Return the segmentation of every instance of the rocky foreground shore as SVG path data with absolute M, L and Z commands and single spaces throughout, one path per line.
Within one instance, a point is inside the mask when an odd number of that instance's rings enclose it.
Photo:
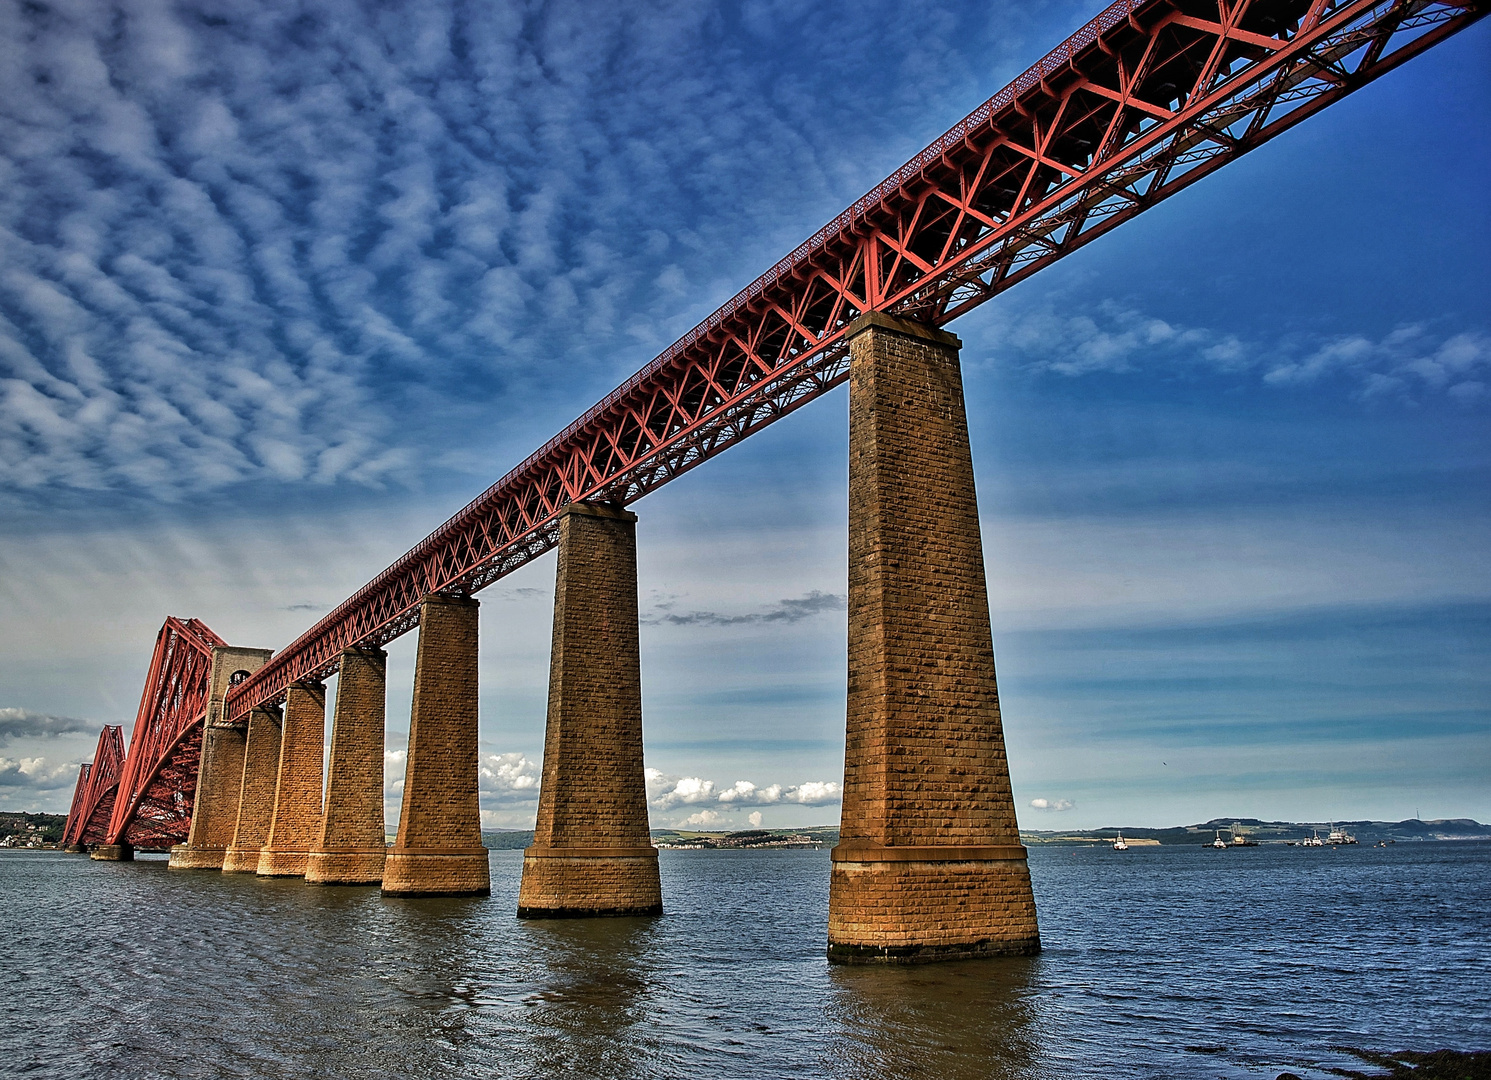
M 1332 1067 L 1328 1072 L 1355 1080 L 1491 1080 L 1491 1052 L 1465 1052 L 1446 1049 L 1428 1052 L 1405 1051 L 1387 1054 L 1347 1047 L 1337 1047 L 1376 1068 L 1370 1072 Z M 1302 1080 L 1297 1074 L 1286 1072 L 1278 1075 L 1277 1080 Z

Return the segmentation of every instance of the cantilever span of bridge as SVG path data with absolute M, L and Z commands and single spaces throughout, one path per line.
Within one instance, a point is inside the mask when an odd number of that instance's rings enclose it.
M 161 631 L 127 755 L 118 728 L 106 728 L 79 780 L 65 840 L 104 859 L 174 842 L 172 866 L 301 876 L 309 882 L 379 884 L 388 895 L 481 894 L 489 889 L 476 795 L 476 592 L 556 546 L 559 550 L 548 722 L 535 844 L 525 855 L 520 916 L 661 912 L 662 902 L 643 789 L 634 502 L 844 382 L 850 382 L 849 699 L 843 822 L 831 878 L 829 957 L 841 961 L 895 961 L 1032 951 L 1040 943 L 1003 746 L 956 337 L 942 329 L 956 318 L 1454 34 L 1486 14 L 1486 0 L 1118 0 L 853 204 L 280 652 L 229 647 L 198 621 L 169 619 Z M 385 852 L 382 821 L 383 645 L 420 628 L 404 800 L 397 842 Z M 338 674 L 327 776 L 322 777 L 326 677 Z

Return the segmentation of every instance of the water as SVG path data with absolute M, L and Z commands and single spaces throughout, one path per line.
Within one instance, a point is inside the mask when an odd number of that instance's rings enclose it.
M 1333 1045 L 1378 1049 L 1491 1049 L 1487 932 L 1491 930 L 1491 843 L 1424 843 L 1376 849 L 1034 849 L 1030 857 L 1046 950 L 1038 957 L 900 969 L 830 968 L 823 957 L 829 860 L 826 851 L 662 852 L 665 918 L 524 923 L 514 919 L 521 853 L 492 853 L 493 897 L 473 901 L 383 900 L 375 890 L 308 888 L 299 882 L 168 871 L 161 860 L 115 865 L 52 852 L 0 852 L 0 1074 L 36 1077 L 948 1077 L 1276 1077 L 1282 1070 L 1323 1078 L 1327 1067 L 1365 1067 Z

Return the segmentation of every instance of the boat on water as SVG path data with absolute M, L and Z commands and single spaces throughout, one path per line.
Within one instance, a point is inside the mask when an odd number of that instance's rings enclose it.
M 1324 846 L 1324 841 L 1318 836 L 1318 830 L 1313 830 L 1311 838 L 1300 841 L 1298 846 L 1313 847 L 1320 847 Z
M 1129 846 L 1125 841 L 1120 831 L 1112 843 L 1113 850 L 1118 851 L 1127 851 Z
M 1331 823 L 1331 830 L 1324 843 L 1332 846 L 1341 845 L 1354 845 L 1358 843 L 1357 838 Z
M 1234 828 L 1225 830 L 1218 828 L 1212 841 L 1203 845 L 1203 847 L 1219 850 L 1224 850 L 1232 848 L 1256 847 L 1260 846 L 1258 842 L 1250 839 L 1246 835 L 1239 832 Z M 1231 834 L 1231 840 L 1224 840 L 1221 835 L 1224 830 Z

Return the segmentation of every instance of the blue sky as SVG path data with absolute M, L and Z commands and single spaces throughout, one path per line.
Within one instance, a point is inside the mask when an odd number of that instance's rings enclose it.
M 376 4 L 58 3 L 0 8 L 0 805 L 63 811 L 101 723 L 130 723 L 156 630 L 166 613 L 199 617 L 234 644 L 280 647 L 771 263 L 1095 13 L 1090 3 L 946 3 L 904 4 Z M 1491 30 L 1480 24 L 952 325 L 961 337 L 1008 743 L 1022 823 L 1032 827 L 1168 824 L 1226 815 L 1296 818 L 1491 816 L 1491 437 L 1491 201 Z M 843 389 L 639 503 L 646 728 L 656 825 L 836 822 L 843 742 L 846 405 Z M 531 822 L 543 729 L 552 557 L 483 592 L 483 809 L 489 825 Z M 398 803 L 413 637 L 392 647 L 389 808 Z

